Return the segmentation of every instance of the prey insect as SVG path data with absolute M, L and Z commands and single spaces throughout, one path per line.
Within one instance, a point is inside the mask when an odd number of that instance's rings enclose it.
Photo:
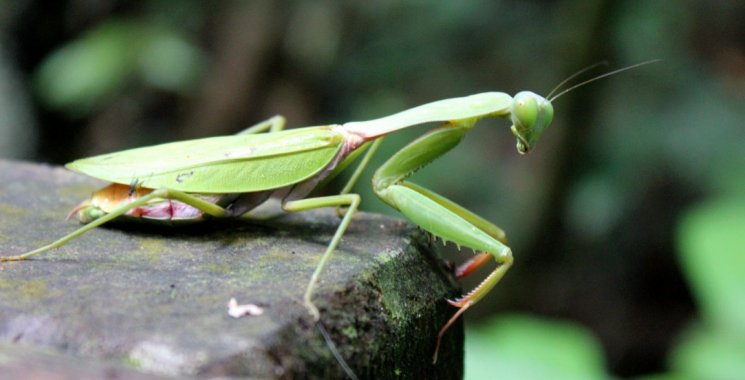
M 525 154 L 532 150 L 553 118 L 552 100 L 577 86 L 573 86 L 548 99 L 525 90 L 513 96 L 498 91 L 436 101 L 374 120 L 284 130 L 284 118 L 277 116 L 235 135 L 184 141 L 128 150 L 77 160 L 66 165 L 67 169 L 112 182 L 72 211 L 85 226 L 49 244 L 21 255 L 0 257 L 0 261 L 22 260 L 61 246 L 90 230 L 119 217 L 171 220 L 196 219 L 208 216 L 219 218 L 241 216 L 264 202 L 277 191 L 286 192 L 281 204 L 286 212 L 296 212 L 325 207 L 345 208 L 339 225 L 310 279 L 304 294 L 304 303 L 315 321 L 319 320 L 319 312 L 312 302 L 314 289 L 359 206 L 361 199 L 351 189 L 387 134 L 417 125 L 435 122 L 442 124 L 413 141 L 392 156 L 374 173 L 372 188 L 379 198 L 435 237 L 479 252 L 456 270 L 456 277 L 464 277 L 491 260 L 496 261 L 496 268 L 472 291 L 448 303 L 459 309 L 437 334 L 434 361 L 443 335 L 458 317 L 484 297 L 502 278 L 513 263 L 512 251 L 505 243 L 505 234 L 499 227 L 430 190 L 406 180 L 412 173 L 453 149 L 480 119 L 491 117 L 510 119 L 518 153 Z M 347 184 L 337 196 L 307 197 L 320 183 L 334 177 L 364 154 Z M 591 81 L 650 62 L 645 62 L 593 78 Z

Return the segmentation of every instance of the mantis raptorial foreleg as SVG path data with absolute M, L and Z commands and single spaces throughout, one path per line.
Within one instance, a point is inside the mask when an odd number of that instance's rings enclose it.
M 471 223 L 501 242 L 507 244 L 506 233 L 500 228 L 492 223 L 470 211 L 442 196 L 414 183 L 408 182 L 401 184 L 418 192 L 436 202 Z
M 466 310 L 490 291 L 512 264 L 512 254 L 510 248 L 503 243 L 504 237 L 502 230 L 451 201 L 420 186 L 402 181 L 409 175 L 455 147 L 472 125 L 472 121 L 467 120 L 453 123 L 429 132 L 411 143 L 398 152 L 377 171 L 373 180 L 375 193 L 385 202 L 397 209 L 409 219 L 423 229 L 444 240 L 485 252 L 493 256 L 498 266 L 478 287 L 462 297 L 448 303 L 461 309 L 443 326 L 438 335 L 435 354 L 432 360 L 437 360 L 437 349 L 444 333 L 457 319 Z M 477 265 L 485 263 L 482 256 Z
M 442 337 L 449 328 L 463 313 L 477 302 L 491 290 L 501 279 L 514 262 L 510 251 L 506 255 L 494 256 L 499 266 L 474 289 L 464 296 L 454 301 L 448 300 L 448 303 L 459 308 L 459 309 L 440 330 L 437 336 L 437 340 L 435 350 L 433 357 L 433 364 L 437 361 L 438 352 Z
M 479 253 L 474 256 L 456 268 L 455 272 L 456 278 L 460 279 L 465 277 L 469 275 L 488 262 L 494 257 L 487 253 Z

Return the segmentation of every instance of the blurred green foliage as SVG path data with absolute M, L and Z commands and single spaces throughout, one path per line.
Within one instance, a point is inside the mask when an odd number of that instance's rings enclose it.
M 694 323 L 683 335 L 679 344 L 673 351 L 670 360 L 670 366 L 675 374 L 685 374 L 689 378 L 712 379 L 737 379 L 745 374 L 745 291 L 745 197 L 721 197 L 706 202 L 690 210 L 682 220 L 679 231 L 680 259 L 684 270 L 692 286 L 700 311 L 700 320 Z
M 745 2 L 564 0 L 437 2 L 407 1 L 350 2 L 318 1 L 118 1 L 45 3 L 33 0 L 9 3 L 0 16 L 1 52 L 15 59 L 0 59 L 0 74 L 12 72 L 27 89 L 0 87 L 1 99 L 22 98 L 23 92 L 36 94 L 30 107 L 0 101 L 0 115 L 10 115 L 8 107 L 35 116 L 26 122 L 0 120 L 0 135 L 38 148 L 29 158 L 58 163 L 94 153 L 193 137 L 232 133 L 278 112 L 287 115 L 290 127 L 379 117 L 432 100 L 480 92 L 532 90 L 543 95 L 576 70 L 603 60 L 610 61 L 608 70 L 658 57 L 662 62 L 599 81 L 571 92 L 554 102 L 555 120 L 531 155 L 519 156 L 504 120 L 482 121 L 451 154 L 416 173 L 413 179 L 505 228 L 516 258 L 515 266 L 498 287 L 467 314 L 468 322 L 477 322 L 467 335 L 467 377 L 527 370 L 525 363 L 579 378 L 649 375 L 686 378 L 727 378 L 727 373 L 741 373 L 743 304 L 743 206 L 745 155 Z M 424 126 L 388 137 L 371 167 L 379 165 L 392 153 L 432 126 Z M 392 213 L 369 190 L 369 172 L 356 189 L 363 197 L 363 209 Z M 474 286 L 486 273 L 478 272 L 463 287 Z M 466 258 L 471 252 L 451 252 L 448 257 Z M 512 315 L 518 312 L 536 316 L 529 319 Z
M 688 212 L 682 220 L 678 235 L 679 239 L 680 259 L 699 306 L 702 319 L 708 324 L 725 330 L 745 340 L 745 264 L 745 197 L 734 198 L 728 197 L 713 199 L 697 206 Z
M 529 380 L 534 379 L 572 380 L 577 379 L 601 379 L 607 377 L 601 347 L 592 334 L 582 327 L 572 323 L 553 321 L 521 315 L 504 315 L 490 320 L 484 324 L 467 329 L 466 340 L 466 379 L 483 379 L 496 378 Z
M 163 25 L 142 21 L 109 20 L 104 23 L 84 33 L 81 37 L 51 53 L 41 64 L 36 75 L 37 92 L 44 103 L 52 109 L 64 111 L 72 116 L 84 117 L 90 114 L 96 105 L 109 101 L 116 92 L 122 90 L 133 77 L 141 80 L 148 85 L 168 91 L 183 92 L 193 89 L 204 65 L 202 52 L 182 36 L 178 30 Z

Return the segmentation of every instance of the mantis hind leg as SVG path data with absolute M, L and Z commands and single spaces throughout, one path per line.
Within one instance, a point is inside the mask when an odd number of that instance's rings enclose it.
M 133 201 L 120 206 L 110 212 L 98 218 L 57 240 L 47 245 L 26 253 L 14 256 L 4 256 L 0 257 L 0 262 L 9 261 L 20 261 L 62 246 L 77 237 L 116 218 L 126 214 L 130 210 L 143 206 L 155 200 L 174 200 L 182 202 L 198 209 L 211 216 L 220 217 L 228 216 L 227 211 L 221 207 L 213 203 L 204 200 L 196 196 L 178 191 L 166 189 L 158 189 Z
M 134 201 L 121 206 L 113 211 L 94 220 L 75 231 L 49 244 L 32 251 L 20 255 L 10 256 L 0 256 L 0 262 L 11 261 L 20 261 L 61 246 L 84 233 L 105 223 L 125 214 L 134 208 L 142 206 L 151 201 L 157 199 L 170 199 L 177 200 L 194 207 L 212 216 L 221 217 L 229 216 L 229 213 L 221 207 L 192 195 L 167 189 L 158 189 Z M 252 134 L 267 132 L 276 132 L 284 129 L 286 122 L 285 118 L 280 115 L 276 115 L 268 119 L 237 133 L 237 135 Z
M 452 123 L 429 132 L 411 143 L 398 152 L 376 172 L 373 181 L 375 192 L 382 200 L 399 211 L 415 224 L 437 237 L 490 255 L 496 260 L 497 267 L 482 283 L 470 292 L 456 300 L 447 302 L 459 309 L 442 328 L 438 334 L 433 361 L 437 361 L 437 354 L 442 337 L 451 325 L 467 310 L 487 294 L 501 279 L 512 264 L 512 251 L 505 243 L 504 232 L 491 223 L 447 199 L 421 186 L 403 181 L 415 171 L 431 162 L 456 146 L 470 127 L 468 123 Z M 486 262 L 485 257 L 482 253 L 476 261 L 467 263 L 467 268 L 474 269 Z

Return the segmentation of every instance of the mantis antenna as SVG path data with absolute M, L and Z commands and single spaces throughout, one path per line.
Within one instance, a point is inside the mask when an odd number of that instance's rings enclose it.
M 608 65 L 608 61 L 601 61 L 594 64 L 588 66 L 576 72 L 568 77 L 562 81 L 552 89 L 550 93 L 545 97 L 550 99 L 553 94 L 561 87 L 568 82 L 574 78 L 590 70 L 599 66 L 604 66 Z
M 622 68 L 606 73 L 600 75 L 577 84 L 570 87 L 560 92 L 552 97 L 549 96 L 548 100 L 552 101 L 569 92 L 579 87 L 597 80 L 603 78 L 642 66 L 661 61 L 661 59 L 653 59 Z M 579 74 L 586 71 L 591 68 L 599 65 L 601 63 L 598 63 L 582 70 L 563 81 L 560 85 L 564 83 L 573 77 L 575 77 Z

